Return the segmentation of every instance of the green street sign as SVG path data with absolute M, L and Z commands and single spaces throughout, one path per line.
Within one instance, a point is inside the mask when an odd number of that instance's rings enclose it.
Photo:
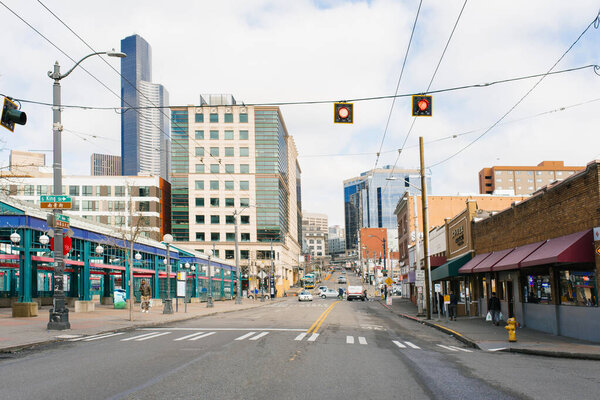
M 56 227 L 69 228 L 70 226 L 70 221 L 69 216 L 62 214 L 57 214 L 56 217 Z
M 45 209 L 71 209 L 72 201 L 70 196 L 64 195 L 45 195 L 40 197 L 40 208 Z

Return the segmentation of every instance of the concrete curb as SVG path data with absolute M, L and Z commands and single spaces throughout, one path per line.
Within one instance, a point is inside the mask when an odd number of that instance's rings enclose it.
M 206 314 L 190 316 L 186 316 L 168 321 L 152 322 L 148 322 L 136 324 L 129 326 L 101 331 L 93 333 L 93 335 L 97 335 L 112 332 L 126 332 L 141 328 L 158 327 L 174 323 L 182 322 L 194 319 L 212 316 L 223 313 L 229 313 L 249 310 L 265 306 L 271 304 L 282 302 L 284 300 L 272 300 L 263 304 L 253 305 L 241 310 L 235 309 L 220 311 L 216 311 Z M 0 354 L 15 353 L 40 346 L 66 341 L 70 339 L 55 338 L 45 340 L 3 348 L 0 348 Z

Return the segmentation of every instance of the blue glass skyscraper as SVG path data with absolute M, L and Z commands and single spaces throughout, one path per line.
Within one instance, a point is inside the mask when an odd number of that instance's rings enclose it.
M 151 62 L 151 48 L 147 41 L 137 34 L 125 38 L 121 42 L 121 51 L 128 55 L 121 60 L 121 89 L 122 105 L 125 109 L 121 117 L 121 141 L 122 171 L 123 175 L 133 175 L 144 174 L 157 175 L 169 180 L 170 160 L 170 129 L 169 112 L 162 108 L 157 108 L 168 106 L 168 93 L 162 85 L 152 83 Z M 128 110 L 127 107 L 136 107 Z

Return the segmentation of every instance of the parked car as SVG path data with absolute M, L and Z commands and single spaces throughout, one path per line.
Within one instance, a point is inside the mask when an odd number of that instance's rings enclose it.
M 313 300 L 313 296 L 310 293 L 310 292 L 303 290 L 305 291 L 300 292 L 300 293 L 298 296 L 298 300 L 301 301 L 311 301 Z
M 328 298 L 334 298 L 338 296 L 338 291 L 333 289 L 326 289 L 320 293 L 320 295 L 323 299 Z

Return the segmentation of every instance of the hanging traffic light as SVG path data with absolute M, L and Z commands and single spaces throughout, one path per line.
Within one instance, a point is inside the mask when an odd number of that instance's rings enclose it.
M 334 103 L 334 123 L 348 123 L 353 124 L 353 103 L 340 102 L 342 103 Z
M 27 120 L 26 114 L 23 112 L 18 110 L 17 104 L 5 97 L 0 120 L 0 125 L 1 125 L 12 132 L 14 132 L 14 126 L 16 122 L 16 124 L 25 125 Z
M 432 117 L 432 96 L 426 95 L 412 95 L 412 116 L 427 116 Z

